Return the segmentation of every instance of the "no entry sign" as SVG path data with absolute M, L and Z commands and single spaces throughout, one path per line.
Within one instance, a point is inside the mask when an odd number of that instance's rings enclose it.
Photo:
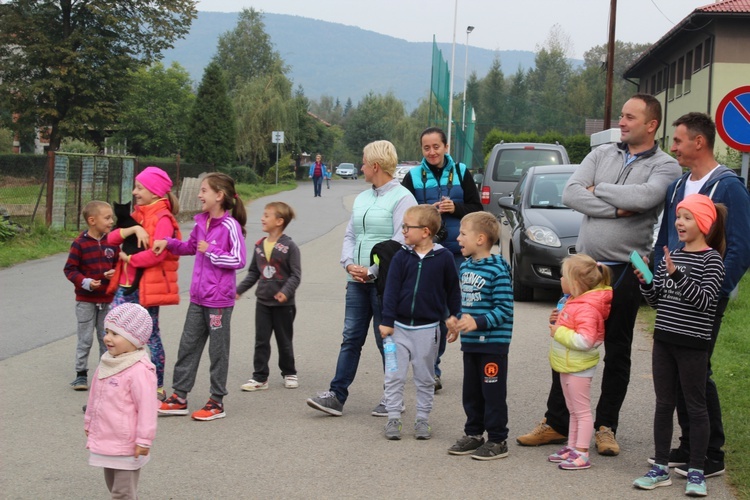
M 750 152 L 750 86 L 742 86 L 731 91 L 724 97 L 717 108 L 716 117 L 717 132 L 728 146 L 742 152 L 746 153 Z

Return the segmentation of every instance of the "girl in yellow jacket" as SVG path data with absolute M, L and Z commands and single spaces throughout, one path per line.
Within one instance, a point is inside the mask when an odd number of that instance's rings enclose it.
M 561 470 L 575 470 L 590 468 L 588 449 L 593 432 L 593 423 L 590 398 L 590 387 L 599 359 L 598 346 L 603 343 L 605 334 L 604 323 L 610 312 L 612 298 L 611 277 L 609 268 L 595 261 L 586 254 L 577 254 L 563 260 L 561 282 L 563 293 L 570 294 L 561 311 L 554 310 L 550 318 L 550 333 L 552 340 L 550 345 L 549 358 L 552 369 L 559 373 L 567 408 L 570 414 L 568 442 L 562 449 L 548 457 L 549 461 L 558 463 Z

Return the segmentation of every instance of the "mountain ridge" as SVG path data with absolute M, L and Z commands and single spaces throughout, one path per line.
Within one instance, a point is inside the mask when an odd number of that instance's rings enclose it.
M 301 85 L 307 98 L 318 100 L 324 94 L 340 100 L 343 105 L 349 97 L 355 106 L 359 100 L 370 92 L 384 94 L 390 91 L 405 104 L 408 111 L 414 109 L 422 98 L 426 98 L 430 87 L 432 52 L 432 42 L 412 42 L 352 26 L 293 15 L 263 13 L 265 29 L 274 46 L 290 69 L 287 74 L 296 88 Z M 164 51 L 162 62 L 167 66 L 175 60 L 188 71 L 196 86 L 200 82 L 204 68 L 215 54 L 219 36 L 235 28 L 239 13 L 200 11 L 187 36 L 175 42 L 174 48 Z M 516 50 L 495 51 L 469 46 L 469 71 L 475 71 L 480 79 L 487 73 L 496 55 L 500 56 L 501 66 L 506 76 L 516 72 L 519 66 L 525 71 L 534 67 L 535 52 Z M 461 93 L 463 86 L 465 44 L 456 44 L 456 72 L 454 80 L 454 93 Z M 451 43 L 437 43 L 445 59 L 450 61 Z M 574 65 L 583 63 L 573 59 Z

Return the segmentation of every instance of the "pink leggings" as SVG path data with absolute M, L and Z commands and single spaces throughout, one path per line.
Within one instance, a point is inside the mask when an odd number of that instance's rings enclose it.
M 584 449 L 589 448 L 593 432 L 593 423 L 590 398 L 591 377 L 582 377 L 567 373 L 560 373 L 560 379 L 566 403 L 570 416 L 568 439 L 568 446 Z

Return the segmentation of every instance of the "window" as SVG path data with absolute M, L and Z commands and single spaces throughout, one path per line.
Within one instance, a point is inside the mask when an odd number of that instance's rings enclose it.
M 684 57 L 679 57 L 677 64 L 676 81 L 675 92 L 676 98 L 682 95 L 683 84 L 684 74 Z
M 695 49 L 694 61 L 693 68 L 694 66 L 694 71 L 699 71 L 702 67 L 702 51 L 703 47 L 700 43 Z
M 691 79 L 692 75 L 693 63 L 693 52 L 689 51 L 686 56 L 685 61 L 685 68 L 683 88 L 684 94 L 690 93 L 691 88 Z
M 657 93 L 660 92 L 664 90 L 663 83 L 663 71 L 660 70 L 656 75 L 657 83 L 656 85 Z
M 676 62 L 672 62 L 669 68 L 669 78 L 668 91 L 667 96 L 668 100 L 673 100 L 675 95 L 676 73 Z
M 705 40 L 704 45 L 704 50 L 703 65 L 704 67 L 709 65 L 711 61 L 711 42 L 712 42 L 711 38 L 709 38 Z
M 660 91 L 661 90 L 656 87 L 656 74 L 655 74 L 651 76 L 651 80 L 650 87 L 651 87 L 652 95 L 657 95 Z

